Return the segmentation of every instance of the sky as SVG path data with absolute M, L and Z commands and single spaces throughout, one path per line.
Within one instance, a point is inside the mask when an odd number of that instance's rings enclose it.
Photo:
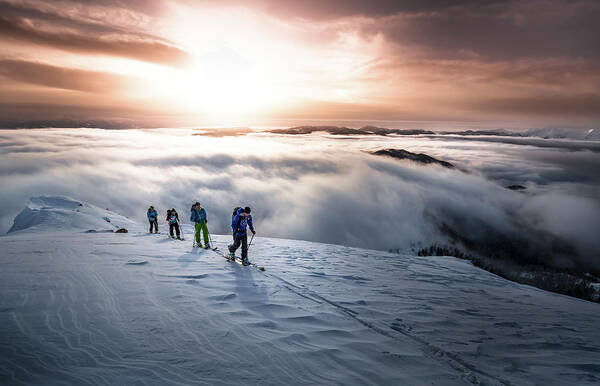
M 204 0 L 120 0 L 76 1 L 0 0 L 0 127 L 88 124 L 111 128 L 201 125 L 285 125 L 301 122 L 393 122 L 396 127 L 405 122 L 440 122 L 449 126 L 475 125 L 505 127 L 597 127 L 600 120 L 600 50 L 598 46 L 600 5 L 596 0 L 544 1 L 449 0 L 427 1 L 372 1 Z

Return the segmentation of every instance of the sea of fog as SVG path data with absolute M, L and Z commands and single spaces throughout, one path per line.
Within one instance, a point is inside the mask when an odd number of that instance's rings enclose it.
M 175 207 L 186 222 L 191 204 L 198 201 L 207 209 L 209 230 L 215 234 L 228 234 L 233 206 L 251 206 L 257 231 L 264 236 L 298 239 L 377 249 L 414 249 L 461 240 L 493 245 L 507 241 L 548 258 L 547 263 L 563 268 L 580 268 L 600 272 L 600 175 L 600 149 L 598 141 L 490 136 L 433 135 L 409 136 L 338 136 L 321 133 L 297 136 L 272 134 L 263 132 L 227 137 L 204 136 L 191 129 L 118 130 L 85 129 L 0 130 L 0 232 L 7 232 L 29 197 L 44 194 L 67 195 L 123 214 L 135 220 L 144 221 L 147 207 L 154 204 L 164 220 L 167 208 Z M 414 153 L 422 153 L 455 164 L 455 169 L 372 155 L 368 152 L 383 148 L 404 149 Z M 526 190 L 514 191 L 505 187 L 520 184 Z

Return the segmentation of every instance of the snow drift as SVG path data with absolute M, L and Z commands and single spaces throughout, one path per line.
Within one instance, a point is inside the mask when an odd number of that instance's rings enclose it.
M 65 196 L 37 196 L 29 199 L 25 207 L 16 217 L 9 233 L 18 231 L 29 230 L 83 230 L 96 232 L 101 231 L 115 231 L 121 228 L 125 228 L 133 226 L 137 224 L 125 217 L 107 210 L 102 209 L 90 204 L 80 202 Z
M 22 217 L 14 223 L 19 227 L 30 226 L 0 237 L 0 384 L 197 384 L 218 385 L 241 384 L 344 384 L 533 385 L 598 384 L 600 380 L 600 331 L 597 327 L 599 305 L 513 283 L 478 269 L 466 261 L 448 257 L 419 257 L 302 241 L 256 238 L 249 257 L 268 269 L 264 272 L 229 262 L 213 251 L 191 248 L 191 242 L 181 242 L 146 233 L 143 225 L 129 224 L 133 231 L 127 234 L 77 232 L 72 230 L 99 227 L 106 212 L 89 204 L 62 197 L 32 198 Z M 214 236 L 216 245 L 223 249 L 232 236 Z M 111 222 L 128 220 L 110 212 Z M 53 218 L 62 221 L 60 227 L 51 227 Z

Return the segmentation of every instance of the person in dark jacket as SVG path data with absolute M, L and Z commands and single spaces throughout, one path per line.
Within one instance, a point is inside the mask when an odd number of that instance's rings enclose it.
M 204 244 L 204 248 L 207 249 L 209 248 L 209 239 L 207 225 L 207 217 L 205 209 L 201 207 L 200 203 L 197 201 L 191 209 L 190 221 L 195 224 L 195 245 L 202 247 L 200 237 L 200 232 L 204 233 L 203 234 Z
M 153 228 L 156 229 L 154 233 L 158 233 L 158 222 L 157 217 L 158 219 L 158 214 L 156 210 L 155 210 L 153 206 L 150 206 L 147 212 L 147 217 L 150 225 L 150 229 L 149 232 L 152 233 Z
M 244 264 L 248 264 L 247 253 L 248 248 L 247 241 L 247 229 L 248 225 L 253 235 L 257 233 L 254 230 L 250 207 L 247 207 L 239 209 L 231 224 L 235 237 L 234 245 L 229 245 L 230 256 L 235 256 L 235 251 L 242 245 L 242 252 L 241 257 Z
M 167 210 L 167 214 L 166 221 L 168 222 L 169 226 L 169 230 L 171 238 L 175 238 L 174 236 L 174 228 L 177 236 L 176 238 L 180 240 L 180 232 L 179 219 L 178 214 L 174 208 Z

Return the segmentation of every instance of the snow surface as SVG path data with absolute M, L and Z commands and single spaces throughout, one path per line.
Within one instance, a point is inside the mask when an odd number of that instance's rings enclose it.
M 27 208 L 15 220 L 14 231 L 0 238 L 0 384 L 267 384 L 335 384 L 452 385 L 456 384 L 533 385 L 599 384 L 600 380 L 600 305 L 513 283 L 472 266 L 469 262 L 449 257 L 420 257 L 293 240 L 256 238 L 250 250 L 251 259 L 267 268 L 265 272 L 228 262 L 214 251 L 191 248 L 191 227 L 185 226 L 187 238 L 184 242 L 167 239 L 164 225 L 159 235 L 147 234 L 146 226 L 94 206 L 63 197 L 31 198 Z M 85 233 L 109 229 L 111 224 L 126 225 L 131 233 Z M 232 236 L 214 236 L 216 245 L 223 249 Z
M 65 196 L 39 196 L 30 198 L 25 207 L 14 220 L 14 224 L 8 232 L 13 232 L 28 229 L 29 231 L 54 230 L 81 229 L 98 232 L 114 231 L 120 228 L 127 228 L 137 223 L 125 217 L 109 211 L 97 207 L 90 204 L 81 202 Z

